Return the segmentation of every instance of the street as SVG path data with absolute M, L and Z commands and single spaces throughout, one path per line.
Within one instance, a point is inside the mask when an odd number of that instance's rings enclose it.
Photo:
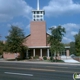
M 37 64 L 29 63 L 14 63 L 8 62 L 10 63 L 6 62 L 0 62 L 0 80 L 73 80 L 73 73 L 75 72 L 80 73 L 80 66 L 78 65 L 65 65 L 51 64 L 39 64 L 35 63 Z

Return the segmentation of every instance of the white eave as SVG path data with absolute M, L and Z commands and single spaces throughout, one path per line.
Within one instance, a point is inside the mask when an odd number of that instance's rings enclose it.
M 50 46 L 30 46 L 27 48 L 50 48 Z M 71 47 L 69 46 L 65 46 L 65 49 L 69 49 Z
M 50 46 L 29 46 L 31 47 L 27 47 L 30 48 L 50 48 Z

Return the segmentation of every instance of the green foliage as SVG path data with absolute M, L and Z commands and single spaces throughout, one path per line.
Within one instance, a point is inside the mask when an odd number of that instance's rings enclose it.
M 75 42 L 70 42 L 70 54 L 72 54 L 76 55 L 76 53 Z
M 0 43 L 0 55 L 2 55 L 3 54 L 4 46 L 3 42 L 1 40 Z
M 80 29 L 77 35 L 76 33 L 75 37 L 74 35 L 75 39 L 75 43 L 76 53 L 77 56 L 80 56 Z
M 51 63 L 52 62 L 56 62 L 54 61 L 59 62 L 65 62 L 62 60 L 55 59 L 57 60 L 53 59 L 52 55 L 50 58 Z
M 55 28 L 54 27 L 49 30 L 51 30 L 51 34 L 48 38 L 48 43 L 49 43 L 51 47 L 50 48 L 52 55 L 53 53 L 57 53 L 61 50 L 64 49 L 64 44 L 62 43 L 61 42 L 65 32 L 65 28 L 63 28 L 60 26 L 59 26 Z
M 50 58 L 51 62 L 53 59 L 52 55 Z
M 47 57 L 45 56 L 42 58 L 45 60 L 47 60 Z
M 63 44 L 66 46 L 70 46 L 70 43 L 65 43 L 67 44 Z
M 56 62 L 65 62 L 62 60 L 56 60 Z
M 21 53 L 25 50 L 27 50 L 27 47 L 22 44 L 24 39 L 24 34 L 23 30 L 16 26 L 11 26 L 11 29 L 9 30 L 9 34 L 10 35 L 6 36 L 6 40 L 7 39 L 4 47 L 4 51 L 13 53 L 17 53 L 17 52 Z
M 37 54 L 34 58 L 33 56 L 33 59 L 39 59 L 39 56 Z

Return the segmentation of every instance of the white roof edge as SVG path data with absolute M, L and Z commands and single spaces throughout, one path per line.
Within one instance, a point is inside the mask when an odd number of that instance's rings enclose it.
M 31 46 L 28 48 L 50 48 L 50 46 Z
M 50 46 L 30 46 L 27 48 L 50 48 Z M 70 46 L 65 46 L 65 48 L 70 48 Z

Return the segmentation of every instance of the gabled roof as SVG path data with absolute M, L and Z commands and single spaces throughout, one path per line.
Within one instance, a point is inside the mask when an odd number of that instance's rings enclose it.
M 49 35 L 51 34 L 47 33 L 45 34 Z
M 27 35 L 27 37 L 26 35 L 24 39 L 32 35 L 30 34 Z

